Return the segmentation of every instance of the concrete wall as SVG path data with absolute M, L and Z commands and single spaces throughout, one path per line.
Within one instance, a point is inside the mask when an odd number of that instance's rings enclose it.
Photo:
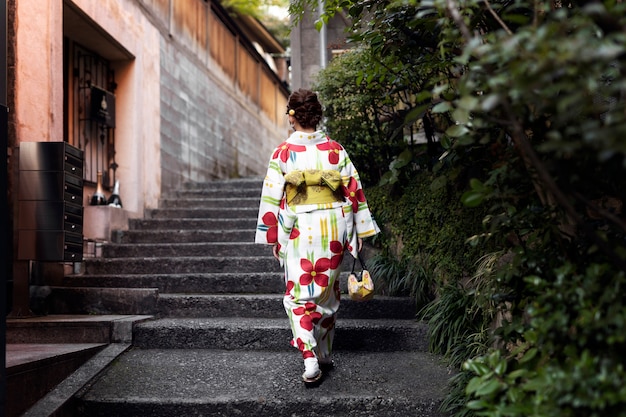
M 175 4 L 176 8 L 165 7 L 166 0 L 144 0 L 147 9 L 156 27 L 161 30 L 160 53 L 161 90 L 160 95 L 161 117 L 161 146 L 162 188 L 164 192 L 177 189 L 185 182 L 201 182 L 213 179 L 264 175 L 271 151 L 288 135 L 288 122 L 286 117 L 279 119 L 279 124 L 274 124 L 251 99 L 240 91 L 235 80 L 230 76 L 212 59 L 207 38 L 210 8 L 210 3 L 199 2 L 185 6 L 195 8 L 192 13 L 185 12 L 182 5 Z M 193 14 L 196 18 L 190 21 L 183 18 Z
M 339 14 L 332 18 L 324 28 L 322 33 L 315 28 L 315 21 L 318 15 L 317 11 L 305 13 L 300 23 L 292 29 L 290 39 L 291 43 L 292 89 L 305 88 L 309 89 L 314 86 L 317 73 L 328 64 L 332 58 L 332 50 L 343 49 L 347 47 L 345 29 L 349 26 L 349 22 L 343 15 Z M 321 46 L 325 51 L 325 60 L 322 59 Z
M 214 65 L 207 67 L 195 53 L 180 47 L 176 40 L 161 38 L 161 53 L 162 165 L 164 191 L 175 189 L 187 181 L 205 181 L 218 178 L 241 177 L 264 174 L 273 148 L 286 138 L 288 126 L 286 117 L 280 127 L 270 122 L 257 106 L 240 94 L 235 84 Z

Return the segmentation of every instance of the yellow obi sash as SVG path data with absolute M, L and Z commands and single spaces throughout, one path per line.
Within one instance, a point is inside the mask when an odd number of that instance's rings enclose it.
M 295 170 L 284 175 L 285 181 L 286 201 L 288 205 L 321 204 L 325 204 L 340 201 L 344 201 L 343 193 L 341 187 L 342 183 L 340 171 L 332 170 L 307 170 L 303 171 Z

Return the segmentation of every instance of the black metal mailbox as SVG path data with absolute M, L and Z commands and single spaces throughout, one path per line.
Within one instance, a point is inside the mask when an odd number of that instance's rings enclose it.
M 83 152 L 65 142 L 23 142 L 20 146 L 19 162 L 20 166 L 19 177 L 18 206 L 18 247 L 17 256 L 20 260 L 80 262 L 83 255 L 83 209 L 82 205 L 83 195 Z

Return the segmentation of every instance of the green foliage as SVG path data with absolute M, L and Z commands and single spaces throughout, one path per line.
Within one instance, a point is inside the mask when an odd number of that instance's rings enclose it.
M 368 262 L 368 267 L 372 275 L 375 279 L 375 286 L 377 289 L 377 293 L 394 296 L 411 296 L 416 302 L 417 308 L 420 309 L 431 302 L 434 297 L 434 292 L 435 284 L 432 272 L 429 271 L 428 257 L 418 255 L 414 258 L 407 258 L 399 259 L 387 253 L 380 253 L 372 257 Z
M 436 276 L 439 283 L 454 281 L 459 277 L 468 276 L 487 246 L 471 246 L 466 243 L 466 238 L 481 233 L 483 229 L 481 221 L 485 213 L 484 209 L 464 210 L 460 200 L 460 191 L 446 184 L 438 184 L 436 175 L 425 170 L 421 170 L 414 177 L 414 181 L 400 189 L 389 186 L 373 187 L 368 190 L 368 201 L 374 212 L 378 223 L 384 225 L 387 238 L 383 245 L 384 251 L 397 259 L 413 260 L 424 268 L 427 275 Z
M 251 16 L 262 22 L 265 27 L 276 39 L 279 43 L 285 47 L 290 46 L 290 27 L 289 18 L 276 15 L 270 12 L 270 7 L 278 7 L 286 10 L 289 4 L 288 0 L 219 0 L 223 7 L 237 14 L 247 16 Z
M 356 22 L 354 39 L 362 49 L 356 85 L 376 83 L 390 91 L 391 106 L 406 105 L 399 98 L 405 92 L 409 97 L 404 127 L 423 114 L 431 115 L 445 151 L 430 173 L 399 157 L 405 148 L 385 157 L 390 167 L 388 194 L 369 198 L 387 235 L 384 248 L 397 259 L 428 256 L 428 272 L 436 286 L 437 298 L 422 311 L 431 324 L 431 349 L 446 356 L 454 364 L 465 363 L 445 403 L 447 411 L 459 416 L 626 416 L 625 329 L 626 218 L 623 207 L 626 193 L 626 3 L 607 1 L 562 3 L 519 1 L 454 0 L 326 1 L 327 17 L 343 7 Z M 387 131 L 375 140 L 393 138 Z M 311 0 L 298 0 L 294 4 L 309 4 Z
M 287 1 L 283 0 L 219 0 L 223 7 L 233 10 L 242 15 L 252 16 L 258 18 L 263 16 L 267 7 L 274 6 L 287 7 Z
M 516 339 L 510 338 L 505 349 L 493 350 L 487 354 L 467 361 L 462 367 L 472 378 L 466 386 L 467 406 L 482 415 L 535 416 L 557 415 L 562 416 L 625 416 L 626 382 L 623 353 L 626 346 L 626 310 L 622 289 L 626 283 L 624 273 L 614 276 L 609 265 L 594 264 L 577 274 L 573 265 L 566 265 L 550 274 L 549 278 L 527 276 L 526 283 L 538 293 L 527 310 L 529 317 L 523 329 Z
M 440 289 L 439 297 L 421 312 L 420 316 L 428 320 L 430 324 L 429 332 L 430 338 L 429 345 L 432 352 L 442 354 L 452 366 L 459 367 L 466 358 L 483 352 L 489 339 L 489 334 L 484 327 L 484 313 L 477 301 L 474 293 L 458 285 L 446 285 Z
M 418 153 L 411 137 L 405 137 L 402 127 L 404 123 L 404 116 L 407 112 L 406 108 L 412 105 L 410 100 L 402 102 L 403 98 L 393 87 L 389 80 L 383 77 L 370 77 L 365 81 L 361 78 L 365 72 L 374 73 L 374 69 L 369 67 L 371 62 L 378 67 L 378 60 L 371 55 L 372 51 L 368 49 L 356 49 L 345 53 L 333 60 L 326 69 L 320 72 L 316 81 L 315 90 L 319 92 L 321 100 L 325 106 L 325 127 L 329 134 L 346 148 L 358 169 L 363 182 L 367 184 L 376 184 L 384 173 L 391 169 L 396 171 L 403 167 L 413 169 L 414 153 Z M 399 160 L 395 155 L 401 155 Z

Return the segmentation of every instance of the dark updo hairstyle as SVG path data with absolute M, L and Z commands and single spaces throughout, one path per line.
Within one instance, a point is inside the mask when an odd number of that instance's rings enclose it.
M 322 107 L 315 93 L 309 90 L 303 89 L 298 89 L 289 96 L 288 103 L 288 114 L 291 114 L 290 110 L 294 110 L 292 115 L 303 128 L 308 129 L 315 129 L 322 119 Z

